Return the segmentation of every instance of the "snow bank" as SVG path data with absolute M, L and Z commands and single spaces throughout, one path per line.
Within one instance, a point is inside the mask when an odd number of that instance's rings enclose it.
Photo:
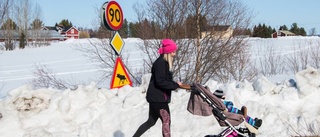
M 264 95 L 268 92 L 272 92 L 276 87 L 276 85 L 274 84 L 265 77 L 264 76 L 260 76 L 262 77 L 257 78 L 253 83 L 254 90 L 258 91 L 260 95 Z
M 85 86 L 81 86 L 76 90 L 68 90 L 42 89 L 34 90 L 28 86 L 23 86 L 17 89 L 10 91 L 8 96 L 4 99 L 0 101 L 0 111 L 4 117 L 0 121 L 0 130 L 1 136 L 20 137 L 42 136 L 55 137 L 59 136 L 68 137 L 111 137 L 109 136 L 119 137 L 132 136 L 138 127 L 148 119 L 148 104 L 145 98 L 146 87 L 150 77 L 150 74 L 143 76 L 143 84 L 139 87 L 135 87 L 125 86 L 119 89 L 108 90 L 103 88 L 98 88 L 94 82 Z M 283 84 L 275 85 L 266 78 L 261 77 L 252 83 L 246 81 L 242 82 L 220 83 L 216 81 L 210 80 L 206 84 L 212 92 L 216 89 L 223 89 L 226 93 L 226 99 L 234 101 L 236 106 L 240 108 L 242 105 L 246 105 L 248 109 L 248 115 L 252 117 L 257 117 L 263 119 L 263 124 L 260 128 L 260 137 L 281 136 L 288 136 L 295 135 L 295 131 L 307 135 L 312 133 L 307 132 L 306 128 L 315 127 L 319 127 L 320 101 L 319 102 L 320 95 L 318 90 L 314 90 L 305 92 L 305 88 L 318 89 L 317 81 L 319 78 L 318 72 L 314 69 L 309 68 L 296 74 L 298 88 L 291 86 L 287 86 Z M 171 124 L 172 136 L 188 136 L 197 137 L 204 136 L 208 134 L 216 134 L 223 130 L 219 125 L 213 116 L 204 117 L 191 115 L 186 109 L 190 93 L 182 89 L 172 93 L 172 101 L 170 104 L 172 122 Z M 156 125 L 147 131 L 143 136 L 161 137 L 161 123 L 159 119 Z M 299 97 L 302 92 L 304 97 Z
M 314 92 L 320 92 L 320 71 L 314 68 L 310 67 L 308 67 L 308 68 L 297 73 L 296 72 L 297 85 L 299 92 L 301 96 L 302 97 L 306 96 Z
M 0 120 L 0 136 L 9 137 L 32 137 L 36 136 L 47 137 L 122 137 L 131 136 L 140 125 L 148 118 L 148 104 L 145 99 L 145 92 L 148 86 L 150 74 L 143 76 L 141 87 L 132 87 L 126 86 L 122 88 L 109 90 L 104 88 L 109 84 L 97 85 L 93 83 L 81 86 L 76 90 L 67 90 L 43 89 L 35 90 L 28 86 L 22 86 L 32 79 L 33 64 L 43 64 L 53 69 L 59 76 L 69 80 L 84 83 L 89 83 L 100 76 L 95 62 L 89 61 L 84 57 L 82 53 L 74 48 L 81 45 L 91 47 L 93 43 L 101 44 L 109 39 L 100 40 L 96 39 L 70 39 L 63 42 L 52 43 L 51 46 L 39 48 L 30 48 L 1 53 L 0 62 L 0 112 L 2 116 Z M 221 83 L 217 81 L 211 80 L 204 84 L 212 90 L 221 89 L 226 92 L 226 99 L 231 100 L 239 108 L 243 105 L 247 106 L 249 116 L 262 118 L 264 125 L 258 130 L 262 133 L 258 137 L 283 136 L 294 136 L 296 131 L 302 135 L 311 135 L 312 128 L 319 132 L 320 113 L 319 90 L 319 70 L 308 68 L 299 72 L 295 76 L 289 75 L 278 75 L 271 78 L 259 77 L 253 82 L 246 81 L 242 82 Z M 170 105 L 172 120 L 172 136 L 177 137 L 185 136 L 200 137 L 209 134 L 217 134 L 225 128 L 219 126 L 213 116 L 203 117 L 191 115 L 186 109 L 190 93 L 183 90 L 173 93 Z M 300 44 L 310 47 L 319 46 L 319 37 L 284 37 L 275 39 L 248 38 L 248 44 L 253 46 L 252 53 L 253 57 L 261 56 L 259 49 L 265 46 L 271 46 L 280 51 L 286 51 L 283 55 L 297 51 L 291 48 Z M 137 48 L 137 44 L 141 44 L 141 39 L 126 38 L 122 55 L 130 55 L 127 66 L 140 66 L 144 57 Z M 161 137 L 161 124 L 160 119 L 156 125 L 146 132 L 143 136 Z

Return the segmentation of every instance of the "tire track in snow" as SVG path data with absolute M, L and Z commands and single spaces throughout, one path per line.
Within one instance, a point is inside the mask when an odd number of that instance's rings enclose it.
M 103 70 L 108 70 L 106 69 L 91 69 L 93 70 L 88 70 L 76 71 L 72 71 L 64 72 L 54 73 L 55 76 L 69 75 L 74 74 L 87 73 L 91 72 L 95 72 Z M 0 81 L 3 82 L 13 81 L 20 80 L 26 80 L 36 78 L 32 75 L 28 75 L 21 77 L 22 76 L 12 77 L 4 77 L 4 79 L 0 78 Z
M 65 75 L 75 74 L 84 73 L 95 72 L 104 69 L 91 69 L 94 67 L 91 67 L 100 64 L 98 63 L 85 63 L 86 58 L 81 58 L 79 59 L 72 59 L 66 60 L 50 61 L 41 63 L 29 64 L 7 66 L 4 66 L 0 67 L 0 81 L 3 82 L 21 80 L 26 80 L 35 78 L 32 73 L 35 71 L 35 64 L 46 65 L 47 68 L 51 70 L 63 70 L 65 71 L 66 69 L 70 71 L 62 72 L 59 72 L 53 73 L 58 76 Z

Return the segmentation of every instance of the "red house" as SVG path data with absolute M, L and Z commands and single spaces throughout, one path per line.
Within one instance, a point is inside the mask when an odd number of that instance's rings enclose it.
M 295 34 L 289 31 L 284 30 L 280 30 L 277 32 L 275 32 L 271 34 L 272 39 L 273 38 L 282 37 L 291 36 L 295 36 Z
M 66 28 L 64 32 L 63 31 L 64 35 L 68 38 L 72 38 L 77 39 L 79 38 L 79 30 L 72 26 L 73 27 Z
M 42 28 L 45 30 L 57 30 L 55 31 L 59 32 L 60 35 L 67 38 L 67 39 L 70 38 L 78 39 L 79 37 L 79 30 L 73 26 L 67 27 L 62 26 L 60 25 L 61 26 L 52 27 L 46 26 Z

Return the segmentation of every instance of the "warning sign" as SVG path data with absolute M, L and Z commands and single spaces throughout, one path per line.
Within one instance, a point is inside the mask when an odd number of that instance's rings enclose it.
M 117 88 L 119 88 L 125 85 L 129 85 L 132 86 L 132 83 L 126 70 L 125 69 L 120 57 L 118 57 L 115 64 L 114 71 L 112 78 L 110 89 Z

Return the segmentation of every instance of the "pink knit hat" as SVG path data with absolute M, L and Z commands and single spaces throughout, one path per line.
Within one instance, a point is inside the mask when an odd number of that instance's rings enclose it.
M 173 52 L 177 50 L 177 45 L 170 39 L 163 39 L 161 43 L 163 45 L 159 48 L 158 53 L 161 54 L 165 54 Z

